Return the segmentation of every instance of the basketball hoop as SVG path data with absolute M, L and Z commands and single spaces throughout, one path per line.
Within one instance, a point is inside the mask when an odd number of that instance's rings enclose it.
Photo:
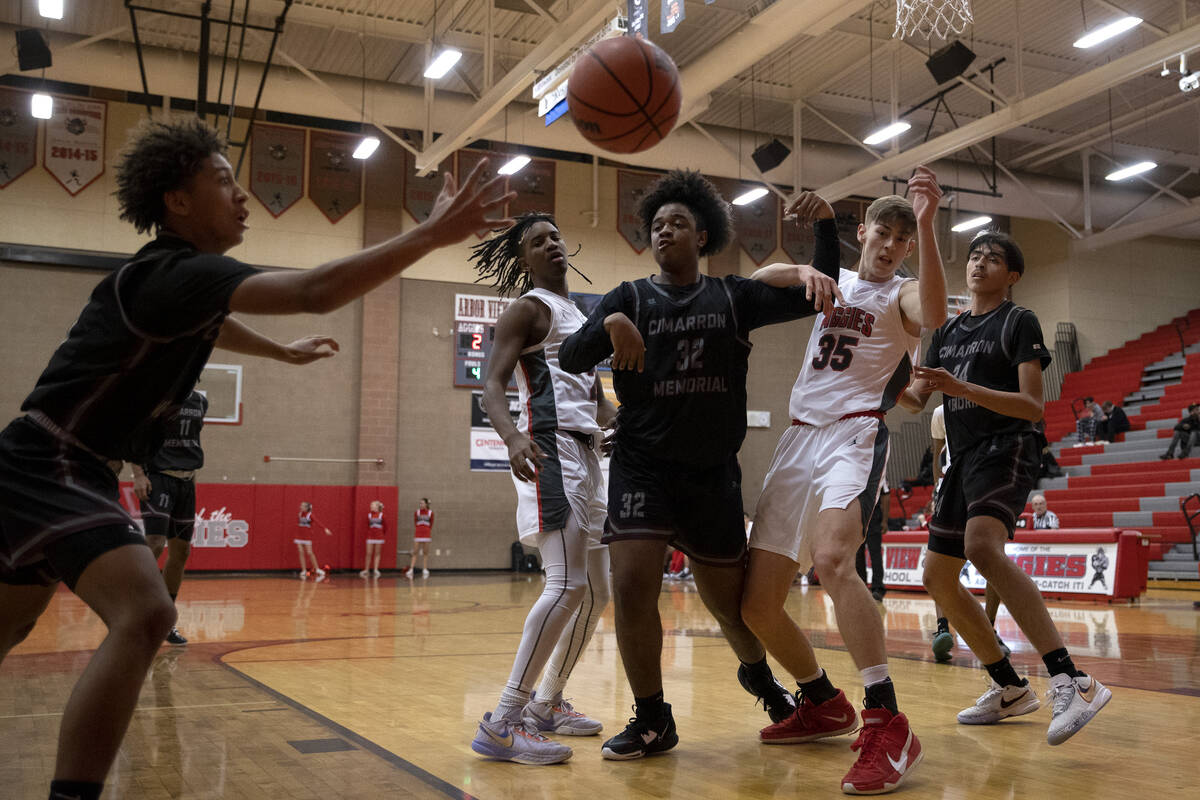
M 927 39 L 935 37 L 945 39 L 952 34 L 962 34 L 968 24 L 974 22 L 969 0 L 897 0 L 897 22 L 893 38 L 903 38 L 920 35 Z

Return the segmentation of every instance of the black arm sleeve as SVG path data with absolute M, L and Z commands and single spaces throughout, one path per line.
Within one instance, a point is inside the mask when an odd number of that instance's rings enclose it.
M 563 341 L 559 351 L 559 364 L 564 371 L 578 374 L 590 370 L 613 353 L 612 341 L 604 327 L 604 320 L 611 314 L 619 312 L 629 314 L 627 299 L 632 293 L 632 288 L 628 282 L 624 282 L 604 296 L 582 327 Z
M 835 281 L 839 281 L 840 273 L 840 244 L 835 220 L 829 219 L 816 220 L 814 227 L 815 244 L 814 248 L 813 267 Z

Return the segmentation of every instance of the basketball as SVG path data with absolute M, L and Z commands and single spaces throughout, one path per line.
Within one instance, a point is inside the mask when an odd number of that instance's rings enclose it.
M 659 47 L 643 39 L 623 36 L 601 41 L 580 56 L 568 81 L 567 103 L 576 128 L 588 141 L 605 150 L 617 153 L 636 153 L 653 147 L 671 131 L 680 113 L 682 94 L 678 71 L 671 57 Z

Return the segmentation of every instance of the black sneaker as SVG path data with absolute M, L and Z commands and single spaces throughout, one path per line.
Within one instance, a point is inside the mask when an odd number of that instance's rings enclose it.
M 664 703 L 664 715 L 657 721 L 647 721 L 632 717 L 623 731 L 605 742 L 602 747 L 602 757 L 611 760 L 631 760 L 652 754 L 666 751 L 677 745 L 678 739 L 675 723 L 671 714 L 671 706 Z
M 179 633 L 177 629 L 173 627 L 167 635 L 165 641 L 170 644 L 175 645 L 181 645 L 185 644 L 189 641 Z
M 792 694 L 772 676 L 768 685 L 756 688 L 751 683 L 748 669 L 743 663 L 739 668 L 737 673 L 739 682 L 745 690 L 762 702 L 769 716 L 773 723 L 781 722 L 789 717 L 796 711 L 796 701 Z
M 882 602 L 886 594 L 886 588 L 873 588 L 870 590 L 873 598 L 876 602 Z

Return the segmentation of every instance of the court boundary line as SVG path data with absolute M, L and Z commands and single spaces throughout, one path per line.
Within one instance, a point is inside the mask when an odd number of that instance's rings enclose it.
M 366 751 L 396 767 L 433 789 L 446 796 L 460 800 L 479 800 L 467 791 L 451 784 L 390 750 L 378 744 L 256 679 L 218 657 L 214 660 L 258 689 L 322 725 Z

